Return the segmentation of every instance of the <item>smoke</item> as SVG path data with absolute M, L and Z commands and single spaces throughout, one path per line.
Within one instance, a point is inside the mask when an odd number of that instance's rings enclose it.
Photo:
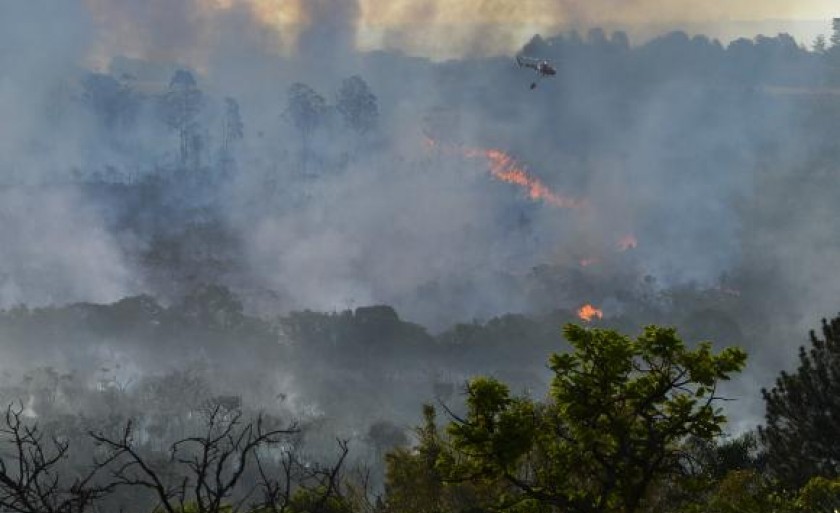
M 529 234 L 517 232 L 505 217 L 515 210 L 517 191 L 511 186 L 492 184 L 485 164 L 438 160 L 436 167 L 429 167 L 430 155 L 422 160 L 388 168 L 365 160 L 338 175 L 322 177 L 311 189 L 309 201 L 279 216 L 263 214 L 248 236 L 252 268 L 275 289 L 285 290 L 293 308 L 340 309 L 375 303 L 393 304 L 412 318 L 442 328 L 455 316 L 467 319 L 495 312 L 522 310 L 523 298 L 505 297 L 497 276 L 509 271 L 524 274 L 536 263 L 536 255 L 528 256 Z M 433 292 L 440 289 L 441 296 L 450 296 L 445 306 L 437 303 L 443 299 Z
M 76 3 L 66 2 L 58 6 L 50 2 L 37 0 L 32 2 L 4 2 L 0 10 L 0 115 L 5 120 L 0 145 L 0 178 L 15 173 L 21 179 L 37 179 L 52 167 L 70 161 L 78 161 L 78 152 L 71 142 L 53 151 L 50 142 L 55 133 L 54 128 L 65 121 L 67 91 L 86 52 L 89 41 L 89 18 L 86 11 Z M 37 169 L 32 169 L 22 161 L 34 157 L 40 161 Z
M 474 57 L 516 50 L 536 32 L 551 27 L 699 23 L 726 19 L 823 16 L 823 4 L 782 2 L 534 1 L 435 2 L 215 0 L 87 0 L 83 2 L 4 2 L 0 9 L 0 115 L 5 121 L 0 142 L 0 176 L 8 187 L 0 195 L 0 306 L 108 302 L 146 290 L 177 304 L 178 295 L 201 283 L 218 282 L 232 287 L 253 311 L 272 319 L 296 309 L 334 311 L 376 303 L 393 304 L 404 318 L 441 331 L 455 323 L 515 312 L 538 315 L 590 305 L 603 311 L 603 322 L 630 329 L 646 321 L 678 324 L 695 337 L 749 345 L 757 362 L 744 387 L 747 396 L 795 354 L 792 349 L 820 316 L 833 314 L 838 289 L 828 277 L 836 267 L 835 210 L 833 123 L 816 105 L 824 101 L 816 58 L 785 37 L 728 49 L 707 39 L 676 34 L 633 48 L 603 34 L 536 39 L 528 50 L 552 58 L 560 72 L 530 91 L 532 76 L 509 59 Z M 160 114 L 174 70 L 189 67 L 205 100 L 199 115 L 173 127 Z M 355 131 L 338 105 L 343 79 L 360 74 L 376 97 L 378 127 Z M 503 175 L 474 148 L 497 148 L 528 170 L 530 188 L 493 178 Z M 318 100 L 317 121 L 297 124 L 290 113 L 290 85 L 304 81 Z M 321 388 L 287 368 L 290 375 L 271 379 L 293 389 L 294 402 L 306 404 L 306 387 Z M 91 101 L 85 81 L 90 71 L 113 74 L 100 104 Z M 140 345 L 131 354 L 151 369 L 162 348 Z M 453 148 L 473 148 L 465 154 L 427 147 L 426 134 Z M 232 110 L 241 113 L 242 138 L 230 135 Z M 556 208 L 562 196 L 584 200 L 585 208 Z M 449 63 L 399 53 L 461 57 Z M 188 164 L 178 153 L 185 141 L 191 152 Z M 227 355 L 222 348 L 203 349 L 211 356 Z
M 303 57 L 316 59 L 320 62 L 341 62 L 337 57 L 354 52 L 357 26 L 361 15 L 361 10 L 358 0 L 309 0 L 301 3 L 302 20 L 304 20 L 306 27 L 301 34 L 298 43 L 298 51 Z
M 200 69 L 211 59 L 236 47 L 272 54 L 292 55 L 297 52 L 310 58 L 339 63 L 343 61 L 330 58 L 338 53 L 347 57 L 352 48 L 397 50 L 439 58 L 510 53 L 534 33 L 550 33 L 573 28 L 583 30 L 598 26 L 627 31 L 641 41 L 664 31 L 681 28 L 697 33 L 706 32 L 726 40 L 757 34 L 766 29 L 795 32 L 801 40 L 808 42 L 827 28 L 810 22 L 831 19 L 834 7 L 824 0 L 801 2 L 740 0 L 736 2 L 704 2 L 645 0 L 632 1 L 598 0 L 589 2 L 536 0 L 510 2 L 505 0 L 413 1 L 357 0 L 198 0 L 156 1 L 139 4 L 123 0 L 84 0 L 96 21 L 97 35 L 89 60 L 102 66 L 116 55 L 180 62 Z
M 132 283 L 132 274 L 123 259 L 118 242 L 103 224 L 97 212 L 77 193 L 71 190 L 15 189 L 0 190 L 0 309 L 22 304 L 33 306 L 63 304 L 74 301 L 113 302 L 136 290 L 136 284 Z
M 21 184 L 61 183 L 69 179 L 70 171 L 83 165 L 86 119 L 72 102 L 75 84 L 91 43 L 92 22 L 87 10 L 77 2 L 53 2 L 36 0 L 31 2 L 3 2 L 0 11 L 0 114 L 5 121 L 0 139 L 0 182 L 4 187 L 0 192 L 0 307 L 5 308 L 18 304 L 40 305 L 76 301 L 113 301 L 132 291 L 130 273 L 115 238 L 107 229 L 95 208 L 71 187 L 21 188 Z
M 84 0 L 95 22 L 96 41 L 90 56 L 91 61 L 105 66 L 115 55 L 143 59 L 154 62 L 171 62 L 206 70 L 211 60 L 222 60 L 229 62 L 247 55 L 280 53 L 284 47 L 283 33 L 279 28 L 261 20 L 256 6 L 249 2 L 228 3 L 203 0 L 154 1 L 140 4 L 126 0 Z

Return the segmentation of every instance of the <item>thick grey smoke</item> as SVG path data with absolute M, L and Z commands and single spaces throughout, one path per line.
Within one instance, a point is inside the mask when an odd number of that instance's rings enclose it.
M 60 167 L 64 171 L 81 161 L 78 138 L 70 136 L 72 130 L 64 131 L 59 138 L 57 132 L 75 122 L 66 100 L 80 65 L 85 57 L 90 39 L 90 21 L 87 10 L 76 2 L 55 3 L 37 0 L 32 2 L 4 2 L 0 10 L 0 115 L 4 120 L 0 145 L 0 179 L 6 181 L 11 177 L 18 181 L 37 181 L 45 177 L 56 178 Z
M 86 162 L 88 123 L 86 115 L 71 102 L 92 35 L 92 24 L 88 11 L 77 2 L 4 2 L 0 9 L 0 115 L 5 121 L 0 132 L 0 182 L 4 185 L 0 195 L 0 306 L 59 304 L 75 301 L 112 301 L 136 291 L 115 235 L 109 232 L 95 205 L 90 204 L 71 186 L 61 186 L 71 178 L 71 171 L 80 169 Z M 53 183 L 54 187 L 40 188 L 35 185 Z
M 404 318 L 435 330 L 513 312 L 559 323 L 586 302 L 602 307 L 609 324 L 628 330 L 648 321 L 677 324 L 692 337 L 747 345 L 753 352 L 755 369 L 742 384 L 743 395 L 756 399 L 758 386 L 789 361 L 807 329 L 836 309 L 835 240 L 832 121 L 818 106 L 835 101 L 823 90 L 818 56 L 785 37 L 723 44 L 675 33 L 635 48 L 620 34 L 592 33 L 531 41 L 525 52 L 554 59 L 560 76 L 528 89 L 534 77 L 507 58 L 470 58 L 440 63 L 395 52 L 357 52 L 354 45 L 362 13 L 358 2 L 302 2 L 304 26 L 277 32 L 247 2 L 212 8 L 200 0 L 167 1 L 91 0 L 84 2 L 4 2 L 0 7 L 0 115 L 4 120 L 0 142 L 0 274 L 0 306 L 109 302 L 146 291 L 171 307 L 197 285 L 216 283 L 232 288 L 251 313 L 275 322 L 293 310 L 337 311 L 373 304 L 392 304 Z M 314 372 L 266 358 L 267 389 L 282 388 L 296 411 L 329 406 L 347 414 L 347 403 L 329 396 L 334 372 L 375 396 L 383 392 L 357 375 L 369 365 L 344 355 L 334 362 L 296 354 L 289 361 L 314 365 Z M 134 360 L 138 373 L 155 369 L 156 357 L 171 363 L 225 361 L 240 371 L 249 365 L 230 356 L 228 345 L 195 328 L 196 346 L 156 343 L 157 332 L 94 337 L 84 358 L 104 359 L 113 344 L 117 359 Z M 408 365 L 397 387 L 413 390 L 397 411 L 414 411 L 433 380 L 455 382 L 471 372 L 495 372 L 498 362 L 481 360 L 479 351 L 454 358 L 441 378 L 418 349 L 416 367 Z M 492 176 L 488 148 L 503 150 L 549 190 L 585 201 L 585 208 L 558 208 Z M 351 75 L 359 75 L 376 97 L 377 126 L 353 125 L 339 93 Z M 281 342 L 300 352 L 298 331 L 262 327 L 274 337 L 261 348 Z M 544 370 L 539 357 L 521 364 L 528 385 Z M 493 43 L 494 34 L 477 31 L 465 36 L 477 50 Z M 172 317 L 218 321 L 187 304 Z M 321 337 L 326 340 L 367 316 L 331 319 L 338 327 Z M 128 301 L 127 311 L 157 312 L 158 304 Z M 519 331 L 503 329 L 492 323 L 516 346 Z M 166 314 L 153 313 L 154 322 L 167 323 Z M 761 414 L 758 400 L 749 415 Z
M 0 305 L 5 308 L 22 304 L 33 306 L 64 304 L 75 301 L 112 302 L 136 291 L 129 268 L 125 262 L 116 237 L 107 230 L 95 209 L 85 203 L 83 197 L 71 191 L 9 188 L 0 192 L 0 301 Z

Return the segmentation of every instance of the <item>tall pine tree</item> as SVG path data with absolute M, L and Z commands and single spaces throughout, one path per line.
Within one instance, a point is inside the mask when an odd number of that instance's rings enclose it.
M 785 484 L 799 488 L 813 476 L 835 477 L 840 476 L 840 384 L 840 316 L 829 321 L 822 320 L 822 339 L 814 331 L 810 332 L 811 349 L 806 350 L 805 346 L 799 348 L 799 366 L 794 373 L 782 372 L 771 390 L 762 390 L 766 406 L 766 425 L 758 430 L 767 450 L 767 463 L 771 471 Z

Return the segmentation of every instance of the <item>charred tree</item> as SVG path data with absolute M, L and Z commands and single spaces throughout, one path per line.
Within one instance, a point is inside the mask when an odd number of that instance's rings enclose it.
M 203 434 L 178 440 L 170 446 L 169 457 L 163 461 L 143 449 L 137 440 L 137 429 L 129 422 L 118 438 L 99 433 L 90 433 L 95 441 L 108 452 L 115 464 L 111 473 L 114 485 L 143 488 L 152 493 L 156 500 L 158 509 L 167 513 L 177 513 L 189 509 L 198 513 L 238 513 L 255 490 L 240 490 L 246 470 L 256 461 L 256 454 L 260 449 L 278 445 L 297 431 L 296 427 L 274 428 L 268 427 L 265 417 L 261 415 L 251 422 L 243 422 L 241 411 L 228 409 L 220 405 L 214 405 L 208 413 Z
M 115 487 L 112 483 L 101 483 L 99 479 L 100 471 L 111 463 L 110 457 L 97 462 L 88 469 L 71 468 L 65 464 L 69 454 L 69 443 L 55 435 L 49 436 L 36 424 L 29 424 L 24 421 L 22 404 L 16 407 L 10 405 L 6 410 L 0 433 L 4 450 L 0 453 L 0 510 L 19 513 L 84 513 L 93 510 L 95 504 L 112 493 Z

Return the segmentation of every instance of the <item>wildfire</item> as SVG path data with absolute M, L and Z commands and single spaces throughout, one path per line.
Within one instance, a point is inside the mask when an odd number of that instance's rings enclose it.
M 526 168 L 510 155 L 499 149 L 468 148 L 449 146 L 441 146 L 439 142 L 425 135 L 425 143 L 428 148 L 441 148 L 445 150 L 454 150 L 464 157 L 469 158 L 482 158 L 486 160 L 492 177 L 503 182 L 516 185 L 525 190 L 529 198 L 534 201 L 542 201 L 559 208 L 582 208 L 585 204 L 584 200 L 564 196 L 554 192 L 540 180 L 529 173 Z
M 587 304 L 578 309 L 577 314 L 580 319 L 586 322 L 591 322 L 594 318 L 603 319 L 603 311 L 595 307 L 590 304 Z
M 628 250 L 637 248 L 638 242 L 635 236 L 631 234 L 628 234 L 620 239 L 617 245 L 619 250 L 623 252 Z
M 484 150 L 483 154 L 490 166 L 491 175 L 495 178 L 504 182 L 517 185 L 525 189 L 530 199 L 537 201 L 544 201 L 559 208 L 580 208 L 583 204 L 580 200 L 556 194 L 538 179 L 529 175 L 525 168 L 521 166 L 509 155 L 499 150 L 493 149 Z

